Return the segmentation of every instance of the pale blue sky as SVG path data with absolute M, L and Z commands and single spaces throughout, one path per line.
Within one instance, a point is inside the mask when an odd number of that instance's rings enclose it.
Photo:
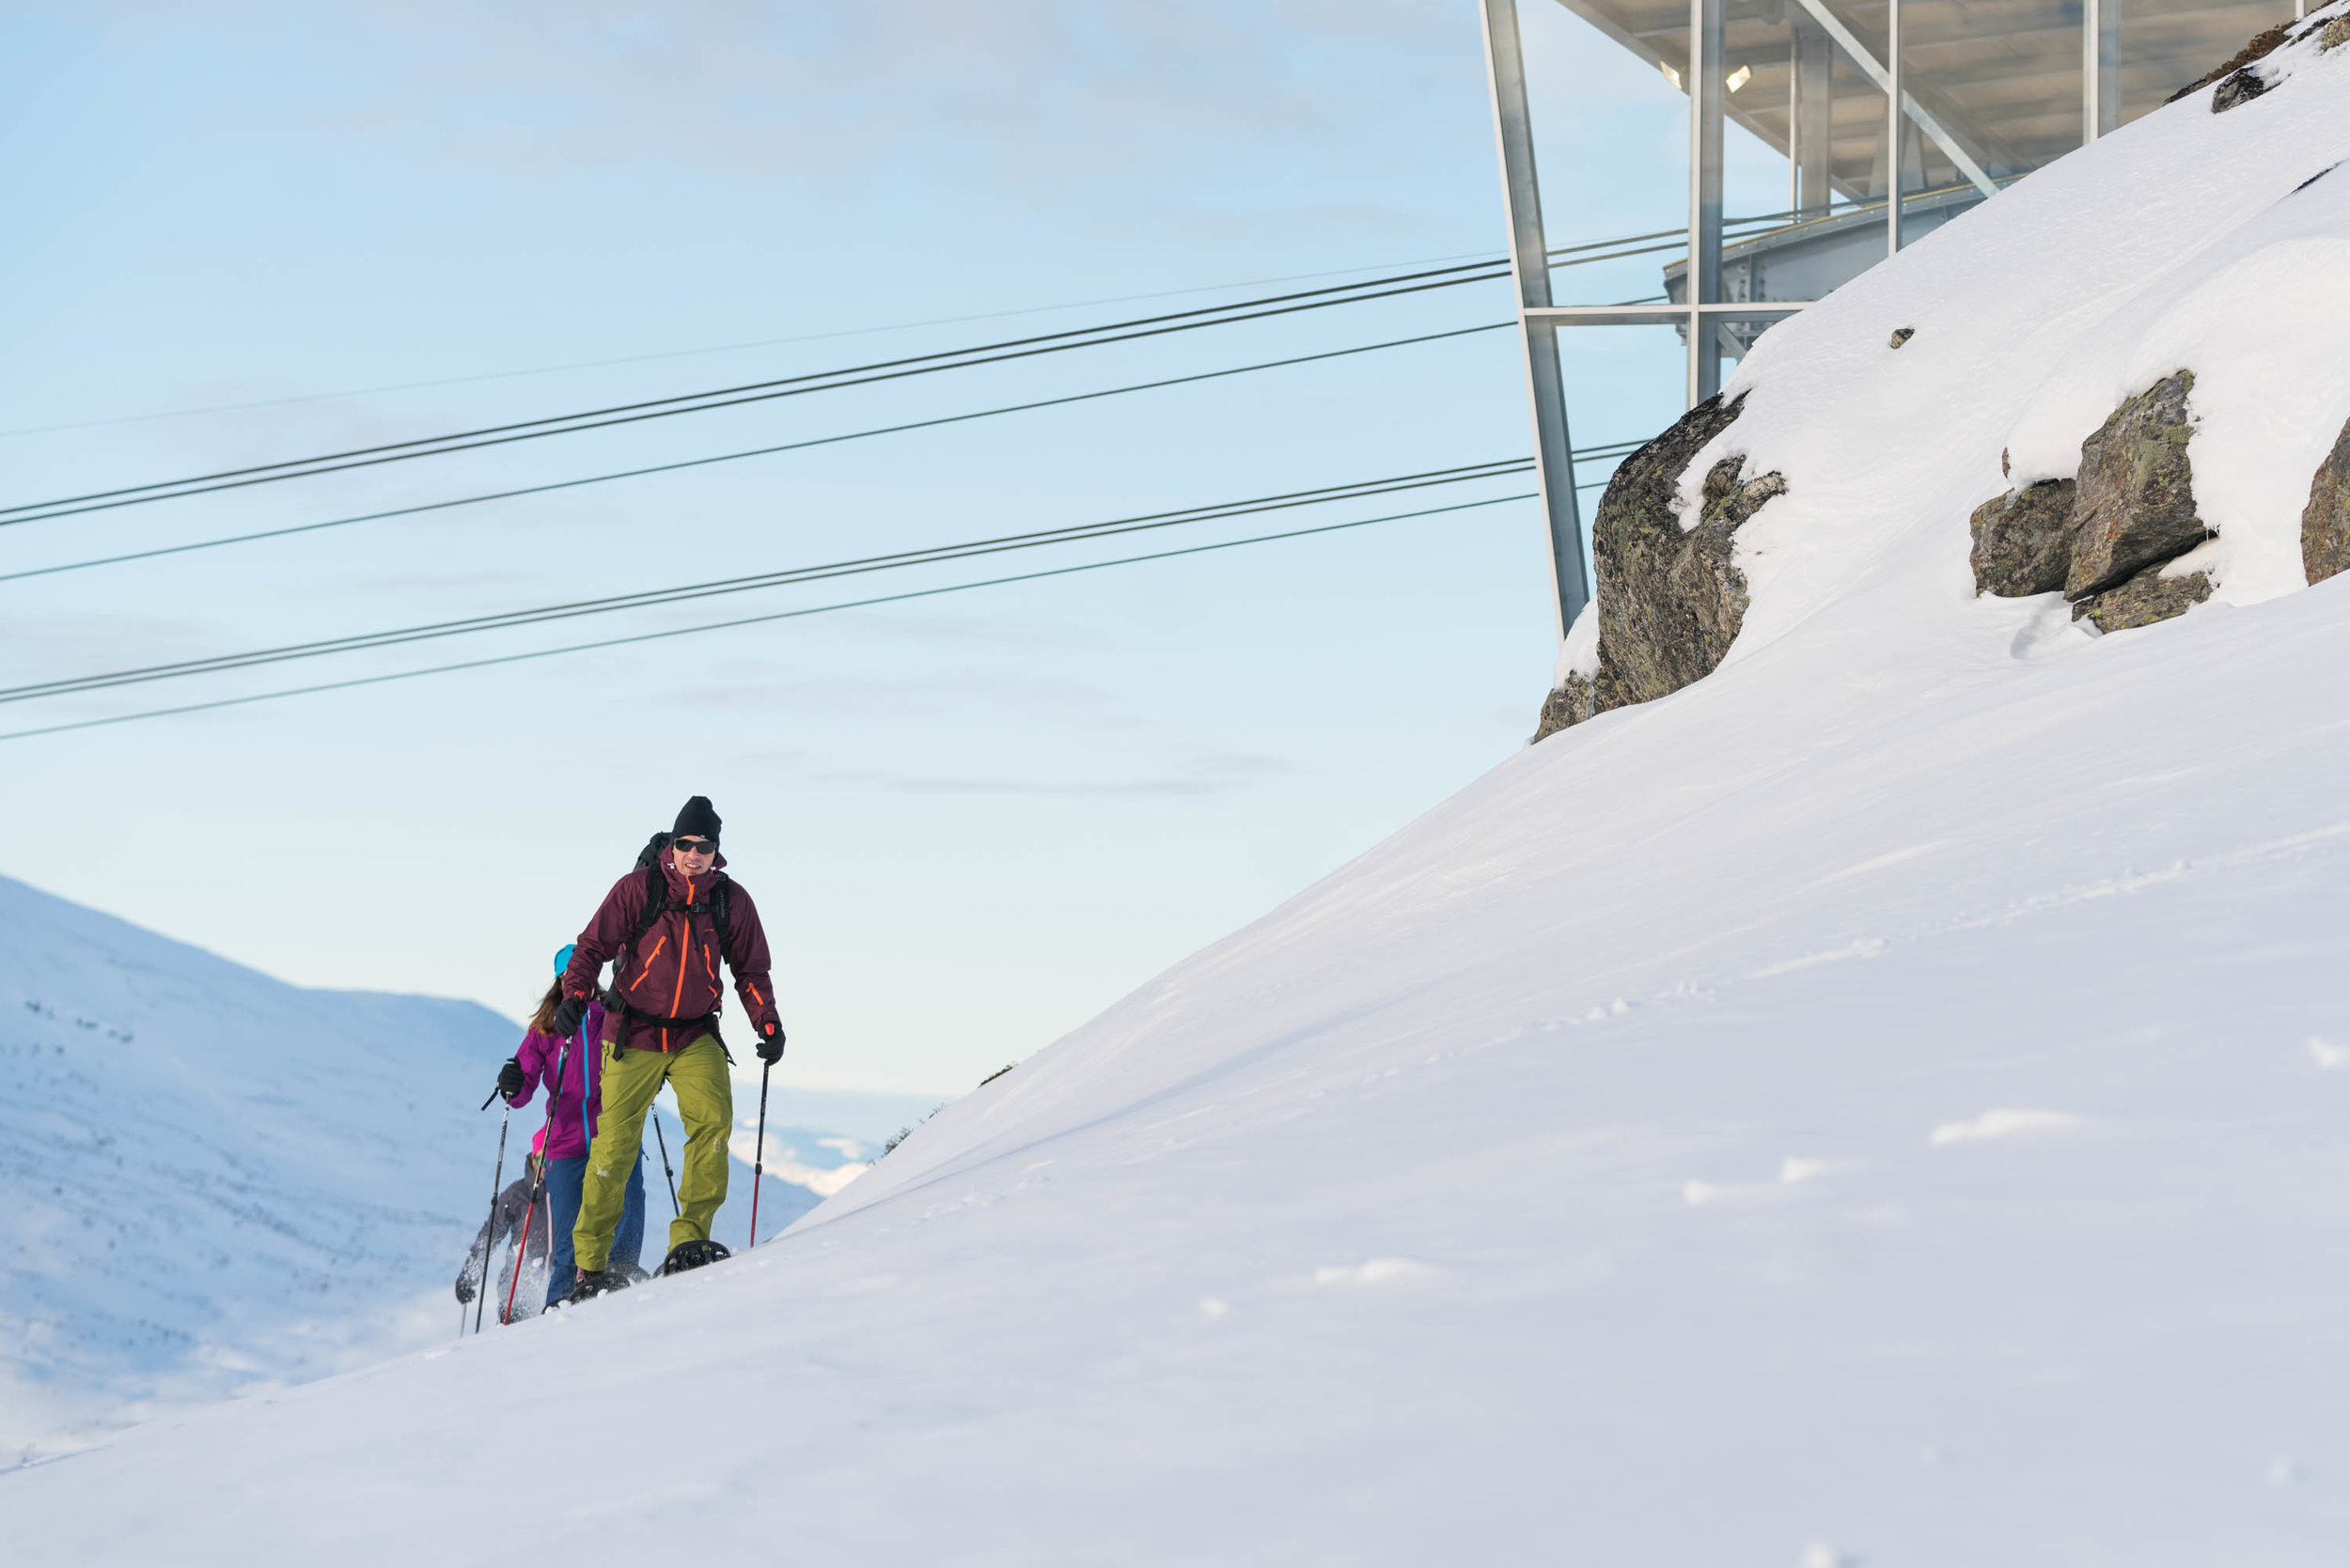
M 513 377 L 499 372 L 1498 250 L 1503 235 L 1473 4 L 1064 6 L 977 4 L 16 6 L 0 14 L 0 165 L 12 237 L 0 261 L 4 503 L 1136 314 L 1120 305 Z M 1553 639 L 1540 525 L 1525 502 L 1375 529 L 461 675 L 0 745 L 0 870 L 299 982 L 462 995 L 518 1013 L 603 888 L 690 792 L 716 799 L 735 872 L 766 910 L 793 1044 L 785 1084 L 959 1092 L 1369 846 L 1523 742 L 1549 673 Z M 1521 454 L 1530 448 L 1513 342 L 1495 335 L 158 562 L 0 584 L 11 671 L 37 680 Z M 0 572 L 1502 319 L 1507 290 L 1490 286 L 250 492 L 0 530 Z M 1554 243 L 1669 226 L 1680 216 L 1681 95 L 1552 6 L 1528 3 Z M 992 575 L 965 565 L 7 709 L 5 729 Z M 1678 363 L 1649 330 L 1578 342 L 1569 359 L 1580 440 L 1647 436 L 1677 413 Z M 157 420 L 127 416 L 483 375 L 494 378 Z M 1731 204 L 1778 205 L 1765 160 L 1745 159 Z M 1008 564 L 1015 571 L 1132 552 L 1125 543 Z M 1601 282 L 1653 290 L 1648 261 Z M 1265 530 L 1223 524 L 1166 545 Z M 1362 503 L 1300 524 L 1403 509 Z

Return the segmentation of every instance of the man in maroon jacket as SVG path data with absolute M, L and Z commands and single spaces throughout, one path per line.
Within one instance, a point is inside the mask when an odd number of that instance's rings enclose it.
M 562 982 L 565 997 L 554 1020 L 558 1034 L 577 1028 L 605 962 L 617 962 L 614 985 L 605 996 L 600 1119 L 588 1152 L 582 1204 L 572 1239 L 580 1277 L 572 1297 L 579 1301 L 626 1282 L 606 1267 L 629 1175 L 637 1166 L 644 1117 L 665 1081 L 672 1087 L 688 1137 L 679 1185 L 681 1213 L 670 1228 L 667 1273 L 727 1256 L 708 1233 L 727 1193 L 732 1113 L 728 1058 L 715 1032 L 723 994 L 719 962 L 731 971 L 765 1063 L 779 1060 L 785 1041 L 774 999 L 769 947 L 747 890 L 726 876 L 717 849 L 721 821 L 706 796 L 688 800 L 655 862 L 617 881 L 578 939 Z

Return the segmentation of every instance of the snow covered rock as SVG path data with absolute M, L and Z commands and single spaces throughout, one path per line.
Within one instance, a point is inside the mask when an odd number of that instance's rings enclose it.
M 2175 102 L 2217 83 L 2226 82 L 2230 86 L 2213 97 L 2212 111 L 2217 114 L 2259 95 L 2266 83 L 2247 86 L 2236 82 L 2237 77 L 2257 81 L 2257 75 L 2248 69 L 2291 39 L 2296 24 L 2280 24 L 2256 34 L 2239 53 L 2170 96 L 2167 102 Z
M 1742 403 L 1716 396 L 1694 409 L 1619 466 L 1604 494 L 1593 527 L 1599 621 L 1598 667 L 1592 675 L 1571 670 L 1545 704 L 1535 740 L 1605 711 L 1662 697 L 1700 679 L 1719 664 L 1736 635 L 1749 603 L 1747 580 L 1731 557 L 1737 532 L 1763 505 L 1786 490 L 1784 478 L 1776 472 L 1747 478 L 1743 456 L 1722 456 L 1707 469 L 1693 521 L 1678 488 L 1694 456 L 1728 430 L 1738 416 Z
M 2221 81 L 2212 99 L 2212 113 L 2218 114 L 2241 106 L 2264 93 L 2270 86 L 2269 79 L 2256 67 L 2248 66 L 2233 72 Z
M 2010 491 L 1977 509 L 1970 520 L 1977 589 L 2013 598 L 2060 590 L 2076 604 L 2075 614 L 2108 633 L 2169 619 L 2209 597 L 2212 586 L 2205 572 L 2173 566 L 2212 536 L 2197 513 L 2189 456 L 2191 372 L 2182 369 L 2126 400 L 2083 444 L 2078 479 L 2044 479 Z

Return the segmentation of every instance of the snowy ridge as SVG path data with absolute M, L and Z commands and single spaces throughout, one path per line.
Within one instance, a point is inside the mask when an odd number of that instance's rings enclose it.
M 410 996 L 306 992 L 3 878 L 0 882 L 0 1081 L 14 1128 L 0 1152 L 0 1457 L 10 1461 L 88 1424 L 311 1377 L 370 1361 L 449 1332 L 446 1285 L 488 1198 L 479 1127 L 447 1114 L 512 1045 L 514 1026 L 478 1006 Z
M 1764 340 L 1739 373 L 1754 395 L 1728 440 L 1791 483 L 1747 528 L 1755 602 L 1731 659 L 1672 698 L 1604 714 L 1519 754 L 1355 862 L 941 1114 L 774 1245 L 715 1269 L 312 1387 L 149 1425 L 99 1450 L 0 1477 L 0 1511 L 35 1560 L 137 1565 L 231 1544 L 242 1566 L 640 1559 L 687 1541 L 710 1557 L 953 1565 L 1426 1563 L 2015 1565 L 2334 1564 L 2350 1514 L 2350 1446 L 2336 1414 L 2350 1383 L 2350 1070 L 2349 577 L 2278 595 L 2255 547 L 2272 504 L 2213 472 L 2233 588 L 2176 621 L 2092 639 L 2043 601 L 1976 601 L 1966 568 L 1966 510 L 1999 488 L 1999 447 L 2075 431 L 2086 407 L 2192 342 L 2199 391 L 2300 372 L 2274 335 L 2198 329 L 2194 312 L 2248 320 L 2272 240 L 2326 272 L 2350 216 L 2312 167 L 2350 152 L 2350 55 L 2302 51 L 2269 67 L 2280 86 L 2223 117 L 2189 99 L 2025 181 Z M 2268 418 L 2226 399 L 2199 408 L 2197 442 L 2271 451 L 2308 482 L 2303 420 L 2340 428 L 2350 400 L 2326 379 L 2280 387 Z M 601 1442 L 516 1443 L 516 1421 L 555 1434 L 661 1431 L 591 1496 L 575 1480 Z M 2350 359 L 2339 302 L 2309 299 L 2301 328 Z

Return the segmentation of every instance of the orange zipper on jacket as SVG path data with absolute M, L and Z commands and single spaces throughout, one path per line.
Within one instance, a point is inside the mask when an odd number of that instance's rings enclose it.
M 668 1012 L 670 1016 L 677 1016 L 682 1006 L 682 986 L 686 971 L 687 949 L 691 943 L 692 906 L 694 900 L 694 885 L 690 876 L 687 880 L 688 888 L 687 908 L 681 915 L 683 933 L 677 982 Z

